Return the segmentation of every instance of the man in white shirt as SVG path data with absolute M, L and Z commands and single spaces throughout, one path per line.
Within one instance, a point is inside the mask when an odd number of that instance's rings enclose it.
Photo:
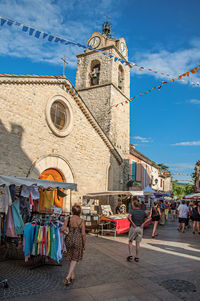
M 185 203 L 185 202 L 183 199 L 181 206 L 180 204 L 177 210 L 178 210 L 179 223 L 179 227 L 178 229 L 180 232 L 182 227 L 182 233 L 184 233 L 185 225 L 188 215 L 189 211 L 189 209 Z

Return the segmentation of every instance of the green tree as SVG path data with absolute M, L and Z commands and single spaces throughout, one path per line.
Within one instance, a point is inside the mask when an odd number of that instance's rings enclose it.
M 178 197 L 176 198 L 181 198 L 186 194 L 185 191 L 185 187 L 181 185 L 178 185 L 176 180 L 174 181 L 172 181 L 172 192 L 175 194 L 173 195 Z
M 165 171 L 169 169 L 169 167 L 162 163 L 158 163 L 160 164 L 157 164 L 160 169 L 160 171 Z
M 185 187 L 185 194 L 190 194 L 195 192 L 195 185 L 193 184 L 187 184 Z

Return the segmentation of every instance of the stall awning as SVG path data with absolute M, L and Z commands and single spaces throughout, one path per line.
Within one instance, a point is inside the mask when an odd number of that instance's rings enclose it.
M 59 188 L 67 190 L 68 189 L 73 190 L 77 190 L 77 184 L 72 183 L 68 183 L 55 181 L 42 180 L 38 179 L 26 178 L 10 177 L 6 176 L 0 176 L 0 185 L 4 185 L 8 186 L 12 184 L 15 184 L 16 186 L 27 185 L 25 186 L 37 185 L 38 187 L 40 186 L 44 188 L 50 188 L 48 187 L 55 188 Z
M 88 197 L 92 198 L 90 197 L 97 198 L 103 196 L 113 196 L 117 195 L 132 196 L 143 196 L 148 195 L 150 194 L 142 191 L 104 191 L 106 192 L 102 192 L 90 193 L 87 194 L 83 197 Z
M 200 199 L 200 193 L 194 193 L 186 195 L 182 198 L 187 199 Z

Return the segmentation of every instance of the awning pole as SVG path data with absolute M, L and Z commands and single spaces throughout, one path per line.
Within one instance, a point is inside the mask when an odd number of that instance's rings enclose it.
M 72 193 L 70 188 L 70 214 L 72 210 Z

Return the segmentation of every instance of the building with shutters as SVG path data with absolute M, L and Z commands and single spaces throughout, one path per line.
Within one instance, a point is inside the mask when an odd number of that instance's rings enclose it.
M 129 190 L 135 190 L 135 191 L 144 189 L 147 186 L 149 186 L 156 191 L 163 192 L 170 192 L 171 190 L 171 175 L 169 171 L 162 172 L 161 173 L 158 165 L 147 157 L 137 150 L 136 150 L 135 146 L 131 144 L 130 147 L 130 151 L 129 174 L 129 180 L 128 182 Z

